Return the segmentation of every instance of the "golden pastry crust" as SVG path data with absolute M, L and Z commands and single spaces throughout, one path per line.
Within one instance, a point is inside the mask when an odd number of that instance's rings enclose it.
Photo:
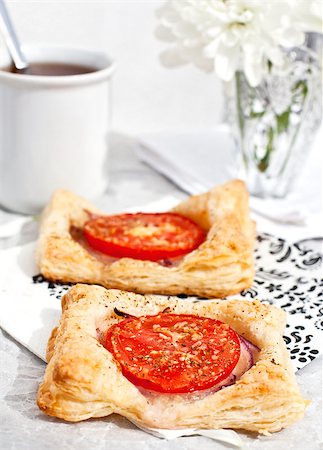
M 74 422 L 94 417 L 103 417 L 115 412 L 143 426 L 158 428 L 226 428 L 243 429 L 266 434 L 280 430 L 302 417 L 306 406 L 309 402 L 303 399 L 299 391 L 282 334 L 285 324 L 285 312 L 275 307 L 263 304 L 258 301 L 230 300 L 226 301 L 192 302 L 170 297 L 134 294 L 117 290 L 107 290 L 99 286 L 75 285 L 64 297 L 62 303 L 63 312 L 59 327 L 53 332 L 48 344 L 48 363 L 43 382 L 39 388 L 37 404 L 46 414 Z M 227 323 L 238 333 L 251 341 L 261 349 L 256 362 L 235 384 L 201 398 L 183 394 L 165 394 L 145 395 L 123 376 L 113 356 L 99 341 L 111 325 L 122 319 L 113 312 L 115 308 L 136 316 L 157 314 L 167 307 L 176 314 L 193 314 L 217 319 Z
M 207 239 L 195 250 L 185 256 L 177 266 L 165 267 L 155 262 L 138 260 L 127 258 L 106 262 L 101 260 L 72 237 L 70 230 L 74 227 L 82 229 L 89 217 L 88 212 L 95 214 L 103 214 L 86 201 L 68 191 L 57 191 L 43 213 L 37 256 L 38 264 L 41 272 L 47 279 L 64 282 L 98 284 L 108 288 L 116 288 L 141 293 L 153 293 L 170 295 L 183 294 L 211 297 L 223 297 L 237 293 L 251 285 L 254 275 L 253 250 L 255 239 L 255 224 L 249 217 L 248 193 L 243 181 L 233 180 L 204 194 L 190 197 L 172 210 L 193 219 L 207 231 Z

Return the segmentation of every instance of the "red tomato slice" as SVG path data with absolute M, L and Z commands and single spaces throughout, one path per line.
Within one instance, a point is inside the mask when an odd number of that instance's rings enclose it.
M 95 217 L 84 224 L 84 234 L 86 239 L 91 247 L 99 251 L 114 257 L 128 257 L 136 259 L 156 261 L 183 255 L 190 252 L 199 246 L 205 240 L 205 233 L 195 222 L 183 216 L 173 213 L 138 213 L 134 214 L 126 214 Z
M 144 316 L 137 318 L 128 318 L 114 325 L 108 330 L 106 340 L 106 347 L 114 356 L 120 365 L 123 375 L 134 384 L 150 390 L 166 393 L 186 393 L 210 388 L 224 379 L 232 372 L 238 362 L 240 355 L 240 342 L 238 334 L 226 324 L 217 320 L 190 315 L 162 314 L 154 316 Z

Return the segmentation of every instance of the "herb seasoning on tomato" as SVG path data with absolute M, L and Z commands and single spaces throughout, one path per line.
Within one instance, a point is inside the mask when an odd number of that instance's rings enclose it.
M 184 393 L 211 388 L 229 376 L 238 363 L 240 356 L 240 342 L 238 334 L 226 324 L 217 320 L 191 315 L 161 314 L 154 316 L 130 317 L 114 325 L 108 330 L 106 338 L 106 347 L 114 356 L 120 365 L 123 375 L 134 384 L 147 389 L 165 393 Z
M 125 214 L 109 216 L 102 216 L 93 218 L 84 224 L 84 234 L 87 241 L 92 248 L 111 256 L 120 258 L 123 257 L 128 257 L 136 259 L 156 261 L 179 256 L 187 254 L 198 247 L 205 240 L 205 233 L 196 223 L 185 217 L 175 213 L 138 213 L 134 214 Z

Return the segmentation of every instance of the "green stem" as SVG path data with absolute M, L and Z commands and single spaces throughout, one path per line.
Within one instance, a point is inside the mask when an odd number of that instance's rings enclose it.
M 302 81 L 303 85 L 303 93 L 302 91 L 303 98 L 302 111 L 301 120 L 300 120 L 292 138 L 289 148 L 284 161 L 280 170 L 278 176 L 281 176 L 285 170 L 286 167 L 291 153 L 296 140 L 302 125 L 303 121 L 303 115 L 304 111 L 306 112 L 308 100 L 308 87 L 305 82 L 306 81 Z M 298 86 L 296 85 L 294 89 Z
M 263 158 L 257 163 L 258 168 L 261 172 L 265 172 L 268 168 L 269 166 L 271 153 L 273 152 L 274 148 L 273 144 L 274 136 L 274 131 L 273 127 L 270 127 L 268 131 L 268 142 L 266 148 L 266 152 Z
M 244 118 L 241 101 L 241 73 L 237 71 L 235 74 L 236 100 L 236 106 L 238 114 L 239 131 L 240 137 L 240 143 L 243 160 L 246 168 L 248 167 L 248 159 L 244 149 Z

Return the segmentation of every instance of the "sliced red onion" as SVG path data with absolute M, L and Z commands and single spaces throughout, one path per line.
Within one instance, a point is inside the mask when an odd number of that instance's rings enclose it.
M 245 348 L 247 355 L 248 362 L 248 366 L 247 370 L 249 370 L 252 366 L 254 363 L 253 353 L 252 352 L 250 348 L 244 340 L 241 340 L 241 346 Z
M 245 342 L 241 339 L 241 348 L 240 357 L 238 362 L 235 368 L 233 369 L 232 374 L 236 376 L 238 380 L 246 371 L 248 371 L 253 364 L 253 357 L 252 353 L 249 349 Z
M 233 384 L 246 372 L 251 368 L 254 363 L 254 357 L 256 352 L 251 349 L 251 345 L 258 350 L 259 349 L 242 337 L 240 336 L 241 349 L 239 361 L 229 376 L 219 384 L 215 386 L 216 390 L 222 389 Z
M 251 355 L 252 361 L 251 365 L 255 364 L 254 363 L 255 358 L 260 350 L 258 347 L 243 337 L 239 335 L 242 345 L 245 345 Z

